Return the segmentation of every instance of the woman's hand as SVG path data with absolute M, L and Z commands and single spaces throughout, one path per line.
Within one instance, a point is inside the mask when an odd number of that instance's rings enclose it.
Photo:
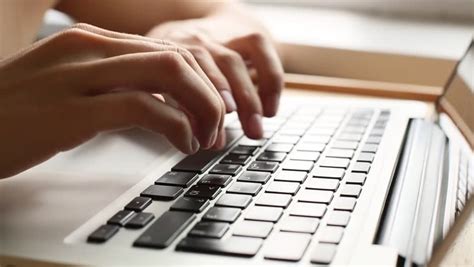
M 239 117 L 246 135 L 252 138 L 261 138 L 263 133 L 261 122 L 261 115 L 269 117 L 276 115 L 278 107 L 280 95 L 283 85 L 283 70 L 277 53 L 271 41 L 260 24 L 244 12 L 239 10 L 237 5 L 225 5 L 214 14 L 204 18 L 180 21 L 172 21 L 156 26 L 147 35 L 151 37 L 170 40 L 184 46 L 192 53 L 199 64 L 219 92 L 226 106 L 227 113 L 237 109 Z M 258 92 L 251 79 L 257 80 Z
M 223 143 L 216 142 L 218 133 L 222 131 L 225 106 L 215 87 L 190 52 L 173 44 L 159 40 L 107 31 L 90 25 L 80 24 L 35 44 L 25 51 L 0 62 L 0 149 L 0 177 L 8 177 L 39 163 L 60 152 L 81 144 L 102 131 L 139 127 L 162 134 L 183 153 L 195 153 L 199 148 L 222 147 Z M 165 94 L 174 103 L 165 102 L 152 94 Z

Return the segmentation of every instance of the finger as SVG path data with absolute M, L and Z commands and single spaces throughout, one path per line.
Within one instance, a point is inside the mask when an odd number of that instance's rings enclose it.
M 262 109 L 259 97 L 251 80 L 248 74 L 246 66 L 243 60 L 236 52 L 214 43 L 207 42 L 206 47 L 213 57 L 216 63 L 231 85 L 232 93 L 236 101 L 238 114 L 243 127 L 244 132 L 251 138 L 258 139 L 263 137 L 263 130 L 261 120 Z
M 228 43 L 227 46 L 232 49 L 237 51 L 251 60 L 257 71 L 258 77 L 258 82 L 259 94 L 263 104 L 264 115 L 270 117 L 275 115 L 278 109 L 281 92 L 283 88 L 283 68 L 276 51 L 268 39 L 259 34 L 253 34 L 243 38 L 234 40 Z
M 217 65 L 209 52 L 205 49 L 201 47 L 197 46 L 189 46 L 185 48 L 192 53 L 197 62 L 201 67 L 207 76 L 215 86 L 224 102 L 226 109 L 227 113 L 235 111 L 237 107 L 231 91 L 230 86 L 226 78 Z
M 148 93 L 135 91 L 136 92 L 124 92 L 108 94 L 85 98 L 84 111 L 89 115 L 88 127 L 98 132 L 103 131 L 120 129 L 134 127 L 138 127 L 162 134 L 177 148 L 184 153 L 191 154 L 196 152 L 199 148 L 199 142 L 193 135 L 190 123 L 183 111 L 172 107 L 158 100 Z
M 67 66 L 69 71 L 64 71 L 64 80 L 68 82 L 68 86 L 72 85 L 82 94 L 95 94 L 106 93 L 110 88 L 125 87 L 130 87 L 140 90 L 145 90 L 151 93 L 166 93 L 172 96 L 178 103 L 189 111 L 195 119 L 199 128 L 196 134 L 202 146 L 210 147 L 215 141 L 221 120 L 222 107 L 220 98 L 216 94 L 185 61 L 177 52 L 153 52 L 151 53 L 142 53 L 130 54 L 88 62 Z
M 227 81 L 214 62 L 209 53 L 204 49 L 193 48 L 193 53 L 175 45 L 165 45 L 137 39 L 110 39 L 103 43 L 104 49 L 108 57 L 112 57 L 126 54 L 159 51 L 173 51 L 181 55 L 184 59 L 210 88 L 217 98 L 217 104 L 222 107 L 220 116 L 218 130 L 223 128 L 224 116 L 225 116 L 226 106 L 230 107 L 229 111 L 235 110 L 235 104 L 228 89 L 217 90 L 215 85 L 217 85 L 221 88 L 230 88 Z M 215 143 L 211 142 L 210 144 L 204 144 L 203 148 L 209 148 Z M 217 137 L 217 130 L 213 137 Z M 219 91 L 220 97 L 217 92 L 217 91 Z

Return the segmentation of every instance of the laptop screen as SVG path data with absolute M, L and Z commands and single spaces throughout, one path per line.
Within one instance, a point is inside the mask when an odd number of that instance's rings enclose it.
M 474 45 L 472 41 L 471 44 L 467 52 L 458 65 L 449 82 L 446 87 L 444 95 L 440 98 L 439 105 L 440 110 L 447 113 L 461 131 L 474 150 Z

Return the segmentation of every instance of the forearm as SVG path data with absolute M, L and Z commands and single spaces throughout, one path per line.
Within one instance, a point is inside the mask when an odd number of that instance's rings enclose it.
M 204 0 L 200 1 L 178 0 L 162 0 L 158 1 L 152 0 L 136 0 L 132 1 L 126 0 L 103 0 L 99 1 L 93 0 L 83 0 L 79 1 L 71 0 L 63 0 L 55 7 L 59 10 L 68 14 L 77 20 L 113 30 L 137 34 L 144 34 L 158 24 L 168 21 L 205 17 L 213 14 L 224 6 L 231 4 L 232 0 Z
M 30 44 L 34 41 L 43 20 L 44 13 L 55 4 L 56 0 L 2 0 L 0 3 L 0 59 L 9 55 Z

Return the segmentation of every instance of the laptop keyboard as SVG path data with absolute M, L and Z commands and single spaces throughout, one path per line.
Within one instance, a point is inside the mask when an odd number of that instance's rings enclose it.
M 168 247 L 185 231 L 186 237 L 178 241 L 175 250 L 249 257 L 255 256 L 260 250 L 265 259 L 290 261 L 299 261 L 306 253 L 310 253 L 311 263 L 331 263 L 357 205 L 388 120 L 391 113 L 385 110 L 359 109 L 342 110 L 333 108 L 319 109 L 312 107 L 303 107 L 295 111 L 287 112 L 274 118 L 264 120 L 265 138 L 261 140 L 252 140 L 242 136 L 240 126 L 237 121 L 228 125 L 227 130 L 240 133 L 231 137 L 225 151 L 201 151 L 185 158 L 146 189 L 88 237 L 88 242 L 103 244 L 123 228 L 146 228 L 142 234 L 133 242 L 133 246 L 160 249 Z M 169 210 L 158 216 L 145 210 L 151 202 L 174 201 Z M 311 251 L 307 251 L 311 242 L 315 243 Z

